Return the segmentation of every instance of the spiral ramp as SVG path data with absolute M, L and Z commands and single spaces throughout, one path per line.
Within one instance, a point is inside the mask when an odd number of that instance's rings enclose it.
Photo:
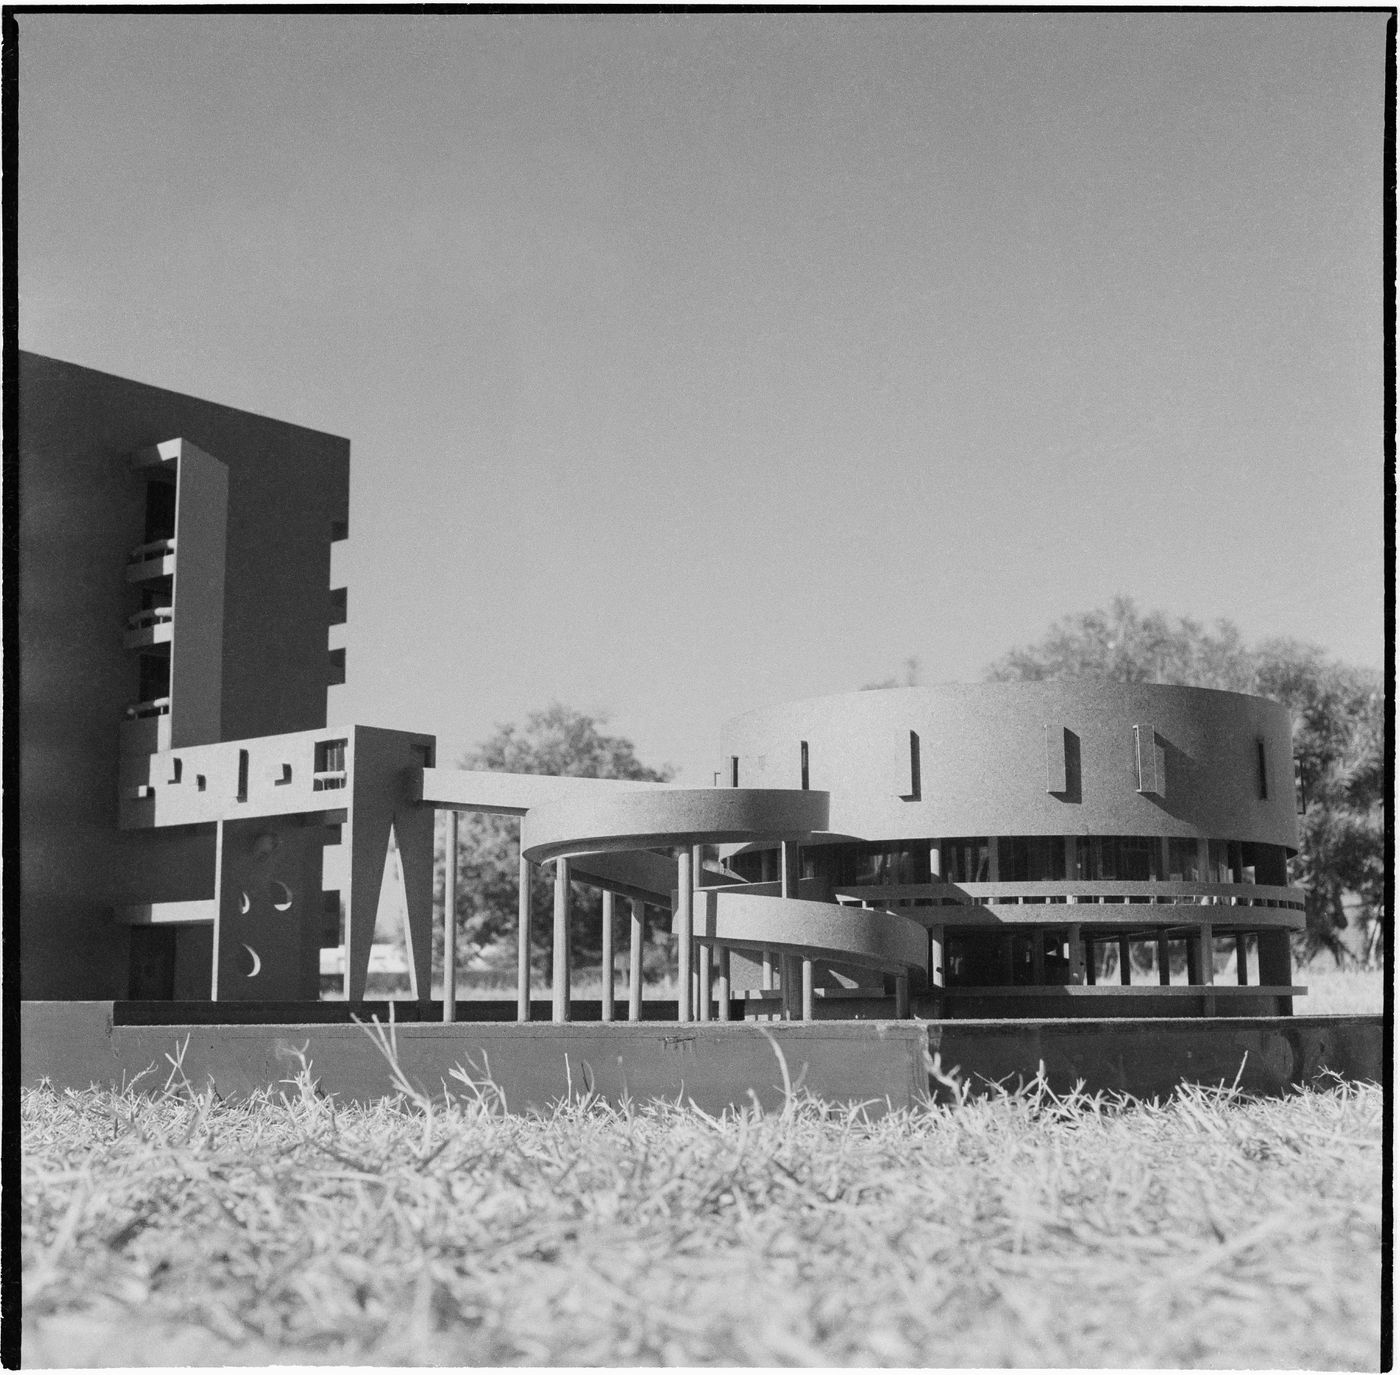
M 522 819 L 522 854 L 534 863 L 567 858 L 585 868 L 594 856 L 647 852 L 657 847 L 808 840 L 827 829 L 829 794 L 816 790 L 674 788 L 654 791 L 622 791 L 606 796 L 561 797 L 531 808 Z M 699 944 L 749 953 L 796 957 L 883 974 L 922 976 L 928 965 L 928 936 L 922 925 L 896 912 L 745 891 L 747 885 L 695 888 L 693 937 Z

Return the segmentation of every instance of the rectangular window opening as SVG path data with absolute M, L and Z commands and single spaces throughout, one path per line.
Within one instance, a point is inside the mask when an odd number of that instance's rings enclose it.
M 1069 783 L 1066 744 L 1066 731 L 1062 726 L 1045 724 L 1046 791 L 1050 794 L 1061 794 L 1067 792 Z
M 236 799 L 239 803 L 248 801 L 249 751 L 241 748 L 238 752 L 238 772 Z
M 1172 882 L 1196 882 L 1200 881 L 1199 864 L 1199 847 L 1195 837 L 1169 837 L 1167 841 L 1167 879 Z
M 901 796 L 903 801 L 921 801 L 921 752 L 920 737 L 916 731 L 909 730 L 910 786 L 908 793 Z
M 1165 794 L 1165 769 L 1164 752 L 1157 742 L 1156 728 L 1148 723 L 1133 726 L 1138 784 L 1136 789 L 1140 793 L 1159 797 Z
M 730 788 L 739 788 L 739 756 L 730 756 L 729 761 L 729 768 Z
M 176 486 L 175 479 L 163 475 L 149 478 L 146 485 L 144 536 L 146 544 L 173 539 L 175 535 L 176 501 Z
M 343 788 L 346 782 L 346 739 L 333 739 L 315 742 L 313 756 L 313 791 L 329 790 Z
M 803 790 L 809 790 L 809 749 L 807 741 L 800 741 L 800 785 Z

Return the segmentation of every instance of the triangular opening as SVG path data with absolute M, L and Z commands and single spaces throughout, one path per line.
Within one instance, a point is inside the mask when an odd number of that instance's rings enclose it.
M 411 937 L 408 922 L 408 904 L 401 857 L 396 832 L 391 824 L 387 843 L 377 908 L 366 993 L 366 998 L 397 998 L 416 999 L 418 995 L 412 957 Z

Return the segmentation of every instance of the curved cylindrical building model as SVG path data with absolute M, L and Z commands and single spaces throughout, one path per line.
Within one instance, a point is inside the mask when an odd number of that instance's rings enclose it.
M 717 846 L 718 864 L 697 864 L 678 934 L 698 944 L 696 1005 L 705 1016 L 712 1004 L 707 969 L 728 969 L 724 995 L 744 995 L 746 1008 L 825 1016 L 974 1016 L 1260 1014 L 1291 1011 L 1289 933 L 1304 926 L 1302 893 L 1288 885 L 1287 862 L 1298 846 L 1290 725 L 1286 709 L 1263 698 L 1188 687 L 1075 681 L 877 690 L 786 703 L 735 717 L 722 730 L 728 790 L 663 790 L 569 799 L 534 810 L 525 819 L 526 852 L 536 860 L 660 846 Z

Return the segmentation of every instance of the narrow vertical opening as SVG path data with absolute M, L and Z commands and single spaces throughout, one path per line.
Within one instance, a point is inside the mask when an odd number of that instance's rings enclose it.
M 739 756 L 730 756 L 729 761 L 729 772 L 730 788 L 739 788 Z
M 1261 800 L 1267 800 L 1269 795 L 1266 744 L 1263 738 L 1256 738 L 1256 756 L 1258 791 L 1258 795 Z
M 1069 784 L 1066 750 L 1066 731 L 1061 725 L 1045 724 L 1045 737 L 1046 792 L 1055 796 L 1067 792 Z
M 249 751 L 241 748 L 238 752 L 238 771 L 236 800 L 240 802 L 246 802 L 248 798 L 249 758 Z
M 909 791 L 903 795 L 903 800 L 910 801 L 921 801 L 921 758 L 920 737 L 916 731 L 909 730 L 910 785 Z
M 144 539 L 146 543 L 173 539 L 175 534 L 176 500 L 176 485 L 174 479 L 163 474 L 159 477 L 152 477 L 146 484 Z
M 809 790 L 809 749 L 808 744 L 805 740 L 800 742 L 800 785 L 803 790 Z

